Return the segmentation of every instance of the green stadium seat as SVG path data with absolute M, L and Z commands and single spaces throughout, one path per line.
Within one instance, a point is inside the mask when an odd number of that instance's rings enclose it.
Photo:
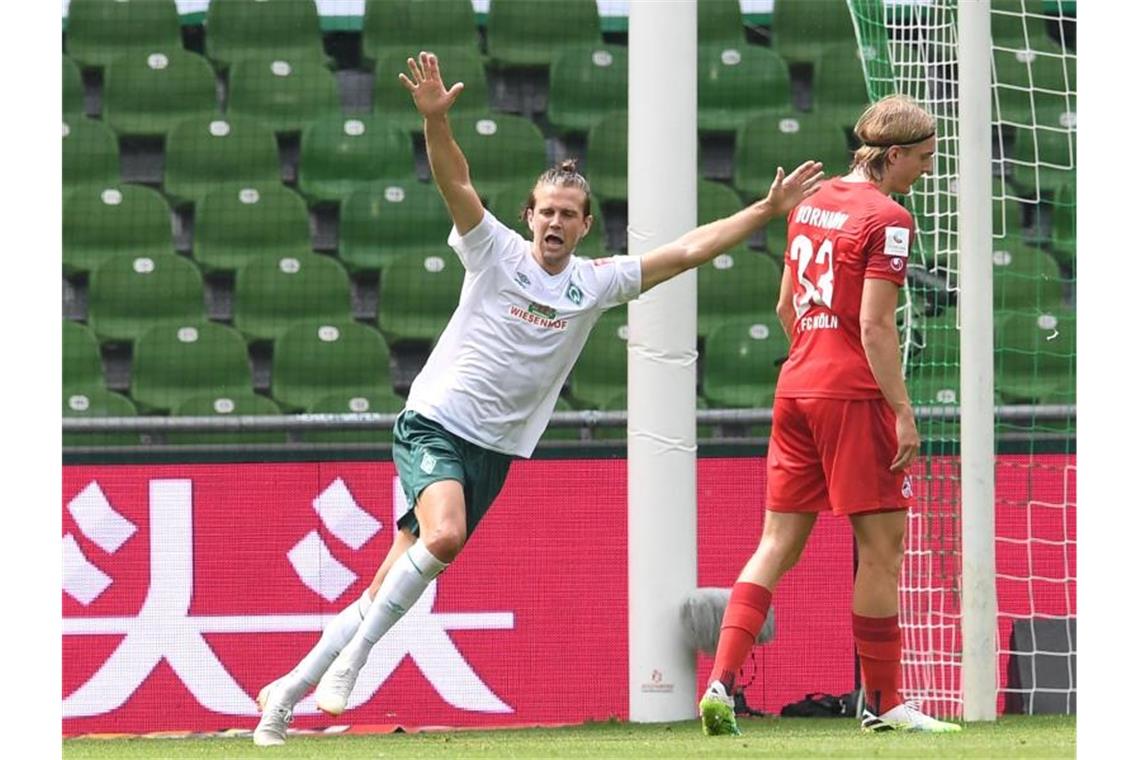
M 415 159 L 412 141 L 407 133 L 388 124 L 386 118 L 374 116 L 348 117 L 333 115 L 320 118 L 310 124 L 302 134 L 298 170 L 298 189 L 312 202 L 341 203 L 355 188 L 380 180 L 414 180 L 416 176 Z
M 1004 311 L 1025 310 L 1047 310 L 1059 308 L 1063 301 L 1063 289 L 1061 272 L 1055 260 L 1042 250 L 1009 240 L 994 240 L 993 292 L 995 309 Z
M 180 123 L 171 130 L 166 141 L 165 174 L 164 188 L 175 205 L 198 202 L 210 191 L 224 183 L 238 183 L 258 187 L 281 183 L 281 171 L 276 140 L 271 129 L 257 122 L 238 117 L 228 116 L 224 118 L 194 118 Z
M 843 130 L 833 121 L 793 112 L 771 112 L 751 119 L 741 128 L 737 136 L 734 163 L 734 185 L 746 200 L 766 197 L 778 165 L 790 172 L 804 161 L 813 159 L 823 162 L 824 171 L 829 177 L 846 173 L 850 156 Z
M 455 48 L 478 52 L 479 38 L 473 4 L 468 0 L 367 0 L 363 22 L 362 41 L 363 55 L 369 63 L 374 63 L 390 53 L 405 58 L 416 55 L 422 50 L 434 51 L 443 61 Z
M 490 200 L 489 208 L 502 223 L 513 229 L 529 241 L 533 240 L 533 235 L 521 213 L 534 186 L 534 180 L 525 180 L 499 190 Z M 580 241 L 574 254 L 589 258 L 599 258 L 607 255 L 606 242 L 605 223 L 600 203 L 594 197 L 591 203 L 592 227 L 588 235 Z
M 1077 107 L 1077 73 L 1075 56 L 1063 56 L 1058 52 L 1049 53 L 1032 50 L 1007 51 L 998 49 L 993 52 L 995 75 L 993 119 L 1016 129 L 1019 138 L 1021 129 L 1038 127 L 1075 128 Z
M 628 96 L 628 51 L 623 47 L 598 45 L 582 47 L 569 47 L 559 51 L 551 62 L 547 116 L 552 127 L 562 134 L 584 134 L 609 113 L 626 109 Z
M 960 362 L 960 332 L 958 326 L 957 308 L 949 307 L 934 316 L 924 317 L 918 325 L 921 349 L 919 360 L 923 366 L 935 367 L 947 370 L 958 367 Z
M 399 73 L 408 74 L 406 59 L 410 56 L 401 49 L 383 53 L 376 63 L 373 91 L 373 112 L 391 125 L 409 132 L 421 133 L 423 129 L 423 118 L 417 110 L 411 97 L 398 78 Z M 486 113 L 490 107 L 490 91 L 482 59 L 476 49 L 451 49 L 439 53 L 439 65 L 444 83 L 449 87 L 458 81 L 464 83 L 464 89 L 448 112 L 452 120 L 461 116 Z
M 100 381 L 99 385 L 83 386 L 64 386 L 62 416 L 66 418 L 86 418 L 133 417 L 137 416 L 137 410 L 128 398 L 103 388 Z M 137 433 L 92 432 L 88 433 L 64 433 L 62 439 L 63 447 L 130 445 L 140 445 L 140 438 Z
M 906 382 L 912 404 L 916 407 L 955 407 L 961 403 L 960 332 L 957 326 L 957 310 L 951 306 L 936 316 L 921 318 L 917 325 L 915 340 L 919 349 L 916 357 L 908 362 Z M 938 444 L 959 439 L 960 424 L 957 418 L 947 417 L 918 421 L 919 433 L 924 442 Z
M 697 221 L 699 226 L 734 214 L 741 210 L 743 206 L 737 193 L 728 185 L 704 179 L 699 179 L 698 184 L 697 204 L 698 202 Z
M 1061 186 L 1075 182 L 1077 163 L 1077 134 L 1075 129 L 1051 129 L 1040 128 L 1032 130 L 1018 130 L 1013 156 L 1013 182 L 1029 194 L 1051 195 L 1056 193 Z
M 495 0 L 491 5 L 487 20 L 487 52 L 493 64 L 502 68 L 533 68 L 549 66 L 555 54 L 562 48 L 573 45 L 602 45 L 600 20 L 596 0 Z
M 547 167 L 545 142 L 541 131 L 532 121 L 517 115 L 489 114 L 458 116 L 451 119 L 455 139 L 466 156 L 474 185 L 484 198 L 489 198 L 502 189 L 524 180 L 535 180 Z
M 102 122 L 80 116 L 73 116 L 63 121 L 62 173 L 63 189 L 92 186 L 100 189 L 118 184 L 120 174 L 118 141 L 113 131 Z
M 819 118 L 834 122 L 847 129 L 852 129 L 870 102 L 864 75 L 860 49 L 857 45 L 829 47 L 821 53 L 813 68 L 813 96 L 812 111 L 819 114 Z
M 229 184 L 217 186 L 202 198 L 195 213 L 194 257 L 206 272 L 232 271 L 248 260 L 267 254 L 296 257 L 312 252 L 308 212 L 303 200 L 291 190 L 277 183 L 266 182 L 247 185 Z
M 342 109 L 336 78 L 319 60 L 303 58 L 288 58 L 282 57 L 246 58 L 234 62 L 230 69 L 227 112 L 258 121 L 280 134 L 293 134 L 301 132 L 308 124 L 326 115 L 339 115 Z
M 450 250 L 446 242 L 453 223 L 436 187 L 415 181 L 404 182 L 376 183 L 354 191 L 342 204 L 340 212 L 339 256 L 351 272 L 374 272 L 385 268 L 402 255 L 433 251 L 445 256 Z
M 764 228 L 764 250 L 782 267 L 785 253 L 787 249 L 787 218 L 783 216 L 777 216 L 772 218 Z
M 623 306 L 611 310 L 602 315 L 591 332 L 570 375 L 570 393 L 579 408 L 603 408 L 613 397 L 626 393 L 627 383 L 628 308 Z
M 62 209 L 63 270 L 69 275 L 87 273 L 100 262 L 120 254 L 154 254 L 173 253 L 171 214 L 164 197 L 155 190 L 137 185 L 123 184 L 97 189 L 93 186 L 75 188 L 64 193 Z
M 101 340 L 117 342 L 137 341 L 152 326 L 160 324 L 188 324 L 205 318 L 204 289 L 202 277 L 195 266 L 185 258 L 169 253 L 158 253 L 154 255 L 123 254 L 104 260 L 90 272 L 88 294 L 88 323 Z
M 1059 265 L 1071 272 L 1075 272 L 1076 262 L 1076 224 L 1077 220 L 1076 209 L 1076 193 L 1074 184 L 1064 184 L 1059 186 L 1050 203 L 1052 218 L 1052 231 L 1051 250 Z
M 739 48 L 713 48 L 701 47 L 698 52 L 698 128 L 700 132 L 735 132 L 749 119 L 774 109 L 790 109 L 790 79 L 787 66 L 774 51 L 760 46 L 748 46 Z
M 136 341 L 133 348 L 131 379 L 131 396 L 140 410 L 146 413 L 167 413 L 188 399 L 207 393 L 217 396 L 242 395 L 252 390 L 251 369 L 244 339 L 236 330 L 213 322 L 201 321 L 192 323 L 163 322 L 145 331 Z
M 329 395 L 342 393 L 391 395 L 390 354 L 382 337 L 375 329 L 356 322 L 347 321 L 335 323 L 306 322 L 293 325 L 275 342 L 271 373 L 271 394 L 288 413 L 304 411 Z
M 358 393 L 344 391 L 321 398 L 312 404 L 306 411 L 311 414 L 346 414 L 351 413 L 398 414 L 405 407 L 405 399 L 390 391 L 386 393 L 370 388 Z M 328 431 L 314 430 L 302 433 L 302 439 L 308 443 L 391 443 L 393 436 L 392 426 L 378 426 L 372 429 Z
M 64 320 L 62 332 L 62 384 L 63 388 L 78 387 L 102 387 L 104 383 L 100 349 L 98 340 L 93 332 L 85 326 L 72 320 Z
M 753 322 L 766 321 L 774 314 L 779 294 L 782 270 L 767 256 L 740 246 L 717 256 L 712 262 L 698 268 L 698 293 L 697 308 L 699 337 L 707 337 L 717 327 L 728 322 L 746 320 Z
M 719 49 L 732 48 L 740 48 L 747 44 L 744 32 L 744 24 L 739 0 L 703 0 L 697 4 L 697 30 L 699 46 Z
M 323 48 L 318 10 L 313 0 L 219 0 L 209 4 L 205 21 L 206 33 L 206 53 L 219 69 L 225 69 L 238 60 L 246 58 L 327 61 Z
M 300 255 L 265 254 L 248 260 L 237 270 L 234 282 L 233 324 L 250 340 L 277 340 L 291 324 L 302 321 L 338 322 L 351 320 L 351 284 L 341 265 L 333 259 L 313 253 Z
M 281 414 L 281 410 L 273 400 L 247 389 L 222 393 L 210 392 L 184 399 L 172 411 L 172 417 L 226 417 L 249 416 L 275 416 Z M 286 443 L 287 435 L 284 431 L 214 432 L 186 432 L 166 433 L 166 443 L 178 445 L 241 445 Z
M 62 59 L 62 86 L 63 90 L 62 103 L 62 110 L 65 119 L 85 116 L 85 90 L 80 69 L 73 60 L 64 55 Z
M 1075 404 L 1076 352 L 1076 314 L 1070 310 L 1057 309 L 1026 313 L 1010 313 L 995 319 L 995 383 L 1000 403 Z
M 788 0 L 774 4 L 771 24 L 772 46 L 788 64 L 810 64 L 828 47 L 849 47 L 855 44 L 856 39 L 852 17 L 845 0 L 816 0 L 805 2 Z
M 587 175 L 593 192 L 601 201 L 624 201 L 627 197 L 627 161 L 628 119 L 626 111 L 618 111 L 605 116 L 590 129 L 587 138 Z
M 1052 51 L 1059 50 L 1059 46 L 1048 34 L 1043 16 L 1046 12 L 1046 4 L 1040 0 L 990 0 L 990 25 L 992 42 L 995 47 L 1019 49 L 1047 50 Z
M 157 50 L 173 50 L 182 47 L 181 28 L 178 9 L 174 0 L 118 0 L 112 3 L 105 0 L 70 0 L 67 10 L 66 45 L 68 54 L 84 68 L 100 68 L 106 66 L 116 57 L 126 54 L 148 54 Z
M 465 270 L 456 256 L 449 251 L 414 253 L 405 254 L 392 261 L 383 271 L 380 278 L 378 325 L 390 345 L 405 341 L 426 341 L 434 344 L 446 326 L 457 305 L 465 274 Z
M 105 68 L 103 83 L 103 106 L 104 120 L 119 136 L 140 137 L 163 137 L 177 124 L 184 120 L 217 118 L 219 113 L 214 73 L 205 58 L 178 48 L 136 52 L 116 58 Z
M 907 381 L 908 391 L 912 404 L 916 407 L 928 407 L 934 409 L 958 407 L 961 402 L 961 388 L 959 368 L 917 367 L 909 371 Z M 918 420 L 918 432 L 923 445 L 940 447 L 954 441 L 960 440 L 960 420 L 954 416 L 938 417 L 932 416 Z
M 704 354 L 703 394 L 713 408 L 766 408 L 772 405 L 781 359 L 788 354 L 788 341 L 777 317 L 773 314 L 762 318 L 738 320 L 724 323 L 712 330 L 705 341 Z

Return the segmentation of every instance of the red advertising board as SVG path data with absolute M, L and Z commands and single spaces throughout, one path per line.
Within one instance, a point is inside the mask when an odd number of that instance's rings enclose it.
M 395 518 L 404 509 L 392 462 L 317 462 L 309 463 L 64 466 L 63 471 L 63 734 L 251 728 L 257 721 L 254 697 L 261 686 L 290 669 L 316 641 L 325 622 L 361 594 L 392 541 Z M 311 728 L 331 725 L 480 726 L 569 723 L 628 716 L 626 462 L 620 459 L 519 461 L 500 497 L 460 557 L 373 651 L 344 716 L 333 721 L 317 712 L 310 696 L 297 705 L 294 727 Z M 771 712 L 811 691 L 842 693 L 852 687 L 854 667 L 850 630 L 851 534 L 844 521 L 824 517 L 818 524 L 801 564 L 787 576 L 774 600 L 777 634 L 744 669 L 751 706 Z M 699 585 L 729 586 L 760 536 L 765 461 L 755 457 L 698 460 Z M 701 656 L 697 676 L 703 684 L 710 662 Z

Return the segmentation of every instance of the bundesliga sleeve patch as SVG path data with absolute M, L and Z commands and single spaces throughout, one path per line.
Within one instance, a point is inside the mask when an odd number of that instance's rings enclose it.
M 885 234 L 885 245 L 884 254 L 893 257 L 908 257 L 909 247 L 910 230 L 904 227 L 887 226 Z

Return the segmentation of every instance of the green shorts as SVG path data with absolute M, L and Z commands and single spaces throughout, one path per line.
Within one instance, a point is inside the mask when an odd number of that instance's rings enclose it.
M 469 539 L 480 520 L 487 512 L 503 486 L 513 457 L 483 448 L 449 432 L 439 424 L 411 410 L 404 410 L 397 418 L 394 426 L 393 455 L 409 509 L 398 521 L 397 526 L 419 536 L 419 524 L 414 509 L 420 494 L 428 485 L 443 480 L 456 480 L 462 484 L 465 503 L 467 535 Z

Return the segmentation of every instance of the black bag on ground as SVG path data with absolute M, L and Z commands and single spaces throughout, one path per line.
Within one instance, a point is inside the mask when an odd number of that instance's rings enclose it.
M 820 692 L 806 694 L 804 699 L 784 706 L 780 713 L 781 717 L 849 717 L 855 714 L 854 706 L 856 701 L 849 695 L 837 696 Z

